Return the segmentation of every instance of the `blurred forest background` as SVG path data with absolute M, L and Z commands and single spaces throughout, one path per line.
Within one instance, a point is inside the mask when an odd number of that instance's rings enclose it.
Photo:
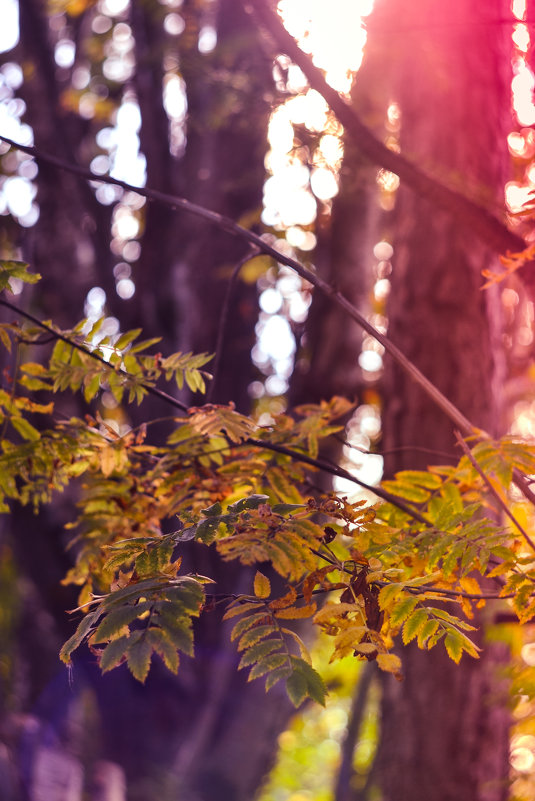
M 514 215 L 528 197 L 530 164 L 535 148 L 529 26 L 521 3 L 420 0 L 286 0 L 278 4 L 288 29 L 378 140 L 452 190 L 448 206 L 411 178 L 402 180 L 361 146 L 299 69 L 269 22 L 276 3 L 259 0 L 9 0 L 13 41 L 6 41 L 0 67 L 0 134 L 75 164 L 190 200 L 238 221 L 302 260 L 361 309 L 471 419 L 491 433 L 533 434 L 533 306 L 529 290 L 516 277 L 482 292 L 482 271 L 497 269 L 503 242 L 486 235 L 462 210 L 465 196 L 524 237 L 530 225 Z M 296 716 L 282 690 L 265 695 L 262 683 L 245 683 L 225 626 L 213 615 L 199 627 L 196 660 L 185 661 L 177 678 L 156 664 L 143 687 L 122 668 L 102 678 L 89 653 L 77 658 L 71 681 L 56 654 L 74 628 L 65 611 L 76 605 L 73 590 L 60 584 L 71 563 L 63 526 L 75 500 L 68 493 L 36 517 L 24 508 L 0 519 L 0 797 L 6 801 L 319 801 L 501 801 L 530 791 L 529 774 L 535 762 L 535 729 L 529 709 L 519 708 L 510 767 L 511 703 L 501 669 L 520 647 L 513 629 L 496 636 L 495 620 L 481 618 L 482 635 L 494 632 L 479 663 L 465 658 L 457 667 L 441 652 L 404 648 L 405 682 L 348 659 L 339 667 L 325 666 L 332 695 L 326 710 L 307 708 Z M 22 258 L 44 277 L 35 289 L 19 287 L 18 303 L 67 329 L 83 317 L 106 317 L 103 330 L 110 334 L 141 326 L 145 337 L 162 337 L 161 352 L 217 352 L 217 374 L 208 400 L 255 412 L 264 423 L 277 411 L 340 394 L 359 401 L 346 429 L 347 445 L 327 454 L 371 484 L 401 469 L 456 462 L 452 426 L 383 356 L 383 349 L 298 277 L 219 228 L 115 186 L 86 182 L 0 143 L 1 258 Z M 137 410 L 119 407 L 108 392 L 101 399 L 101 414 L 120 431 L 139 420 Z M 157 418 L 162 412 L 154 398 L 143 406 L 143 415 Z M 219 337 L 222 309 L 229 303 L 223 341 Z

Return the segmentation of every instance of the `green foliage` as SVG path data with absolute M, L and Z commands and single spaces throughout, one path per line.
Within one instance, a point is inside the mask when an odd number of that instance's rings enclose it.
M 473 606 L 508 598 L 521 623 L 530 622 L 535 614 L 535 571 L 531 540 L 518 520 L 499 516 L 507 505 L 514 476 L 535 474 L 535 448 L 510 437 L 497 441 L 480 438 L 456 466 L 430 467 L 428 471 L 402 471 L 383 485 L 391 500 L 372 506 L 309 490 L 320 442 L 341 430 L 337 421 L 353 408 L 343 398 L 297 408 L 292 415 L 279 415 L 268 428 L 237 412 L 231 404 L 190 407 L 182 416 L 167 417 L 168 437 L 154 445 L 150 440 L 150 420 L 135 429 L 119 429 L 100 404 L 101 392 L 111 392 L 117 404 L 141 403 L 150 390 L 175 407 L 177 403 L 157 387 L 163 380 L 194 392 L 205 390 L 207 354 L 146 354 L 158 340 L 139 341 L 140 329 L 112 338 L 100 335 L 101 320 L 91 326 L 84 320 L 70 332 L 43 325 L 55 341 L 47 363 L 25 360 L 26 348 L 41 340 L 42 328 L 11 323 L 0 328 L 0 339 L 6 350 L 18 352 L 9 390 L 0 390 L 0 511 L 8 512 L 13 501 L 38 509 L 68 485 L 77 488 L 77 514 L 70 523 L 77 556 L 64 581 L 79 586 L 79 611 L 86 612 L 60 654 L 68 665 L 75 650 L 84 643 L 95 653 L 104 672 L 125 663 L 135 677 L 144 682 L 155 652 L 173 672 L 179 668 L 179 652 L 193 654 L 192 620 L 217 602 L 226 604 L 226 619 L 235 619 L 231 635 L 250 680 L 263 677 L 267 690 L 281 680 L 296 707 L 309 697 L 323 705 L 326 690 L 295 627 L 308 618 L 332 643 L 331 660 L 375 661 L 380 669 L 402 678 L 402 659 L 392 650 L 396 640 L 428 650 L 440 643 L 453 661 L 480 653 L 472 638 Z M 211 577 L 184 573 L 180 556 L 190 540 L 252 570 L 250 595 L 211 596 Z M 87 409 L 85 417 L 64 417 L 59 413 L 64 394 L 76 392 Z M 12 277 L 28 280 L 25 264 L 2 262 L 0 275 L 6 288 Z
M 13 278 L 26 283 L 33 284 L 38 282 L 41 277 L 39 274 L 31 273 L 27 271 L 29 266 L 27 263 L 13 260 L 0 260 L 0 292 L 4 290 L 12 291 L 11 283 Z
M 139 581 L 131 577 L 127 584 L 94 601 L 89 605 L 95 607 L 85 615 L 74 634 L 61 649 L 60 659 L 70 665 L 72 652 L 86 641 L 93 653 L 97 655 L 101 669 L 105 672 L 126 661 L 129 669 L 136 678 L 143 682 L 148 673 L 153 652 L 158 654 L 172 672 L 177 672 L 179 664 L 179 651 L 193 656 L 192 618 L 199 615 L 204 597 L 202 585 L 192 577 L 180 576 L 166 581 L 151 579 Z
M 270 593 L 269 579 L 257 573 L 255 580 L 255 596 L 242 596 L 231 603 L 225 615 L 226 619 L 244 615 L 232 628 L 231 639 L 238 642 L 238 651 L 242 652 L 239 668 L 250 667 L 249 680 L 266 676 L 266 691 L 280 680 L 285 680 L 287 695 L 297 708 L 307 697 L 325 705 L 326 688 L 321 678 L 311 665 L 310 655 L 305 645 L 296 633 L 280 625 L 279 619 L 283 610 L 274 605 L 265 603 L 264 597 Z M 292 654 L 290 647 L 299 649 L 299 656 Z

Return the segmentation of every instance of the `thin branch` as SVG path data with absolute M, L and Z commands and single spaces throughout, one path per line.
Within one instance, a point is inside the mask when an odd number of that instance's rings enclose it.
M 245 442 L 256 447 L 263 448 L 289 456 L 296 461 L 308 464 L 332 475 L 346 479 L 375 494 L 383 500 L 397 507 L 410 517 L 428 527 L 432 525 L 420 512 L 407 504 L 398 497 L 377 486 L 372 486 L 362 481 L 340 466 L 333 465 L 300 452 L 275 443 L 269 443 L 249 437 Z
M 382 456 L 398 452 L 406 451 L 413 452 L 424 453 L 435 456 L 439 456 L 453 460 L 457 463 L 457 458 L 454 454 L 420 446 L 413 445 L 399 446 L 384 450 L 370 450 L 354 444 L 350 442 L 341 435 L 335 434 L 332 436 L 342 444 L 353 450 L 357 451 L 363 455 L 380 455 Z
M 285 28 L 278 14 L 263 0 L 248 0 L 247 4 L 254 16 L 270 35 L 279 50 L 287 54 L 302 71 L 310 84 L 324 99 L 360 150 L 370 161 L 399 176 L 409 188 L 449 214 L 460 225 L 482 240 L 486 246 L 498 253 L 523 251 L 527 246 L 523 238 L 508 229 L 504 223 L 481 206 L 463 195 L 451 189 L 426 173 L 402 155 L 386 147 L 363 123 L 353 108 L 327 82 L 322 72 L 313 63 L 311 57 L 303 52 Z
M 258 246 L 252 246 L 245 256 L 236 264 L 230 277 L 224 299 L 219 323 L 215 354 L 212 372 L 212 380 L 207 393 L 206 400 L 209 404 L 214 396 L 215 390 L 218 380 L 223 348 L 228 320 L 231 300 L 232 296 L 238 276 L 243 266 L 252 258 L 260 252 Z
M 532 550 L 535 551 L 535 543 L 527 533 L 523 527 L 516 518 L 501 497 L 484 472 L 473 455 L 470 449 L 458 431 L 456 431 L 455 436 L 461 448 L 471 463 L 474 468 L 480 476 L 491 493 L 498 503 L 503 512 L 508 516 Z
M 399 508 L 412 518 L 426 525 L 431 525 L 416 509 L 413 509 L 402 500 L 380 488 L 372 486 L 355 477 L 348 471 L 341 467 L 327 463 L 281 445 L 276 444 L 265 441 L 249 438 L 244 440 L 245 444 L 290 456 L 293 460 L 308 464 L 332 475 L 341 477 L 353 482 Z M 114 370 L 106 360 L 83 345 L 71 339 L 53 328 L 30 313 L 23 310 L 6 300 L 0 298 L 0 304 L 19 314 L 51 334 L 53 338 L 62 341 L 109 368 Z M 149 384 L 144 383 L 140 384 L 150 393 L 183 412 L 189 411 L 187 406 L 169 394 Z M 131 373 L 119 368 L 117 372 L 126 377 L 130 377 Z
M 394 360 L 412 380 L 414 380 L 460 431 L 467 436 L 474 434 L 474 426 L 466 416 L 418 369 L 388 337 L 377 330 L 353 304 L 332 286 L 296 260 L 282 253 L 264 241 L 262 237 L 239 225 L 229 218 L 178 196 L 171 195 L 155 190 L 134 186 L 118 179 L 112 178 L 108 175 L 97 175 L 87 169 L 40 152 L 36 148 L 19 144 L 0 134 L 0 140 L 33 156 L 36 160 L 74 173 L 87 180 L 121 186 L 123 188 L 175 209 L 180 209 L 204 219 L 231 234 L 256 245 L 260 251 L 271 256 L 280 263 L 288 266 L 342 309 L 362 328 L 382 345 Z
M 47 324 L 28 312 L 24 311 L 15 305 L 4 299 L 0 299 L 0 305 L 10 309 L 30 321 L 49 333 L 57 340 L 62 341 L 111 369 L 116 370 L 106 360 L 83 345 L 57 331 Z M 147 392 L 158 397 L 166 402 L 183 411 L 187 411 L 188 407 L 167 393 L 149 384 L 143 383 L 142 386 Z M 119 368 L 118 372 L 126 377 L 131 376 L 128 372 Z
M 510 599 L 515 597 L 514 593 L 504 595 L 492 593 L 480 594 L 470 593 L 460 590 L 449 590 L 442 588 L 437 588 L 427 585 L 423 585 L 419 587 L 407 587 L 407 592 L 413 595 L 417 595 L 431 592 L 445 596 L 444 603 L 452 601 L 460 597 L 476 601 L 497 600 Z M 218 603 L 222 603 L 226 600 L 237 600 L 243 598 L 245 603 L 251 596 L 233 593 L 225 593 L 213 594 L 207 593 L 207 599 L 214 600 Z M 322 587 L 312 590 L 312 595 L 323 595 L 349 587 L 346 582 L 337 582 L 326 587 Z M 353 576 L 352 568 L 344 568 L 321 552 L 311 548 L 311 552 L 340 571 Z M 374 581 L 373 583 L 381 587 L 388 586 L 387 582 Z M 306 598 L 303 593 L 296 593 L 296 600 L 302 600 Z
M 513 471 L 513 480 L 518 489 L 519 489 L 527 500 L 535 506 L 535 494 L 529 485 L 534 482 L 528 480 L 526 476 L 522 474 L 516 467 Z
M 407 504 L 403 500 L 379 487 L 372 486 L 362 481 L 340 466 L 333 465 L 282 445 L 251 438 L 247 438 L 243 443 L 286 455 L 296 461 L 308 464 L 332 475 L 344 478 L 371 492 L 385 501 L 397 507 L 413 519 L 428 527 L 432 524 L 417 510 Z M 106 360 L 83 345 L 62 334 L 30 313 L 23 310 L 6 300 L 0 298 L 0 304 L 19 314 L 49 333 L 53 337 L 62 341 L 109 368 L 110 364 Z M 152 394 L 165 402 L 187 413 L 188 407 L 167 393 L 149 384 L 142 384 L 148 393 Z M 482 472 L 481 475 L 529 544 L 535 551 L 535 545 L 499 497 Z M 126 377 L 131 376 L 128 372 L 119 368 L 118 372 Z M 465 447 L 468 448 L 460 436 L 456 431 L 456 435 Z M 476 462 L 474 465 L 479 473 L 479 467 Z

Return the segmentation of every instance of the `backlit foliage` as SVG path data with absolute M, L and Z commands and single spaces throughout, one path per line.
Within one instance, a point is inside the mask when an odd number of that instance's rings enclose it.
M 146 353 L 158 341 L 138 342 L 140 330 L 99 339 L 99 325 L 83 321 L 67 332 L 34 321 L 3 324 L 0 330 L 1 345 L 16 355 L 9 391 L 0 391 L 0 510 L 7 513 L 14 502 L 39 508 L 68 486 L 77 487 L 77 515 L 70 523 L 74 564 L 63 581 L 80 586 L 77 629 L 59 653 L 67 666 L 79 645 L 86 643 L 105 672 L 124 662 L 136 678 L 144 682 L 155 653 L 173 673 L 179 669 L 179 653 L 194 655 L 193 620 L 223 610 L 239 655 L 239 669 L 248 669 L 250 681 L 262 677 L 268 690 L 281 679 L 296 707 L 308 697 L 324 704 L 326 688 L 297 629 L 306 618 L 332 639 L 331 661 L 348 657 L 376 662 L 379 668 L 402 679 L 403 663 L 393 644 L 415 642 L 423 650 L 442 644 L 455 663 L 464 655 L 477 659 L 481 646 L 474 640 L 473 609 L 490 601 L 511 607 L 521 623 L 530 623 L 535 613 L 533 539 L 507 506 L 513 480 L 531 494 L 529 476 L 535 474 L 535 448 L 510 437 L 494 442 L 481 433 L 455 466 L 433 466 L 427 471 L 404 471 L 382 485 L 384 499 L 373 506 L 320 492 L 313 483 L 320 443 L 340 431 L 352 404 L 340 398 L 298 408 L 264 428 L 231 406 L 199 405 L 178 413 L 181 404 L 157 385 L 165 381 L 202 393 L 209 376 L 204 370 L 208 355 Z M 173 408 L 166 441 L 151 442 L 151 419 L 121 434 L 100 414 L 98 397 L 107 390 L 119 404 L 141 404 L 150 391 Z M 241 563 L 250 573 L 249 593 L 222 594 L 212 578 L 185 570 L 183 558 L 191 544 L 215 550 L 222 561 Z M 88 409 L 84 418 L 60 416 L 56 403 L 66 393 L 80 393 Z M 2 262 L 0 284 L 8 291 L 10 278 L 37 281 L 21 263 Z M 31 361 L 37 342 L 51 349 L 47 360 Z

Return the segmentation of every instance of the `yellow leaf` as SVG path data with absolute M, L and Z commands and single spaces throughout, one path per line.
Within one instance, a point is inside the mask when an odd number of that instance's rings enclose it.
M 468 593 L 472 594 L 481 595 L 481 588 L 479 584 L 476 579 L 471 576 L 466 575 L 461 577 L 459 582 L 463 590 Z
M 368 642 L 362 642 L 354 645 L 354 650 L 359 653 L 365 654 L 369 654 L 374 652 L 377 650 L 377 646 L 375 644 Z
M 398 680 L 402 679 L 401 669 L 402 665 L 400 658 L 396 655 L 391 653 L 379 653 L 376 660 L 379 667 L 383 671 L 392 673 Z
M 101 450 L 100 457 L 100 467 L 103 474 L 106 477 L 110 476 L 114 470 L 116 466 L 116 453 L 113 447 L 108 445 Z
M 317 606 L 314 602 L 308 605 L 300 607 L 289 607 L 275 612 L 275 616 L 278 618 L 289 619 L 300 619 L 309 617 L 316 612 Z
M 269 579 L 259 571 L 257 571 L 254 580 L 254 593 L 257 598 L 268 598 L 271 592 L 271 585 Z
M 272 611 L 283 609 L 290 606 L 294 603 L 297 598 L 297 593 L 294 587 L 290 587 L 288 592 L 285 595 L 270 602 L 269 606 Z

